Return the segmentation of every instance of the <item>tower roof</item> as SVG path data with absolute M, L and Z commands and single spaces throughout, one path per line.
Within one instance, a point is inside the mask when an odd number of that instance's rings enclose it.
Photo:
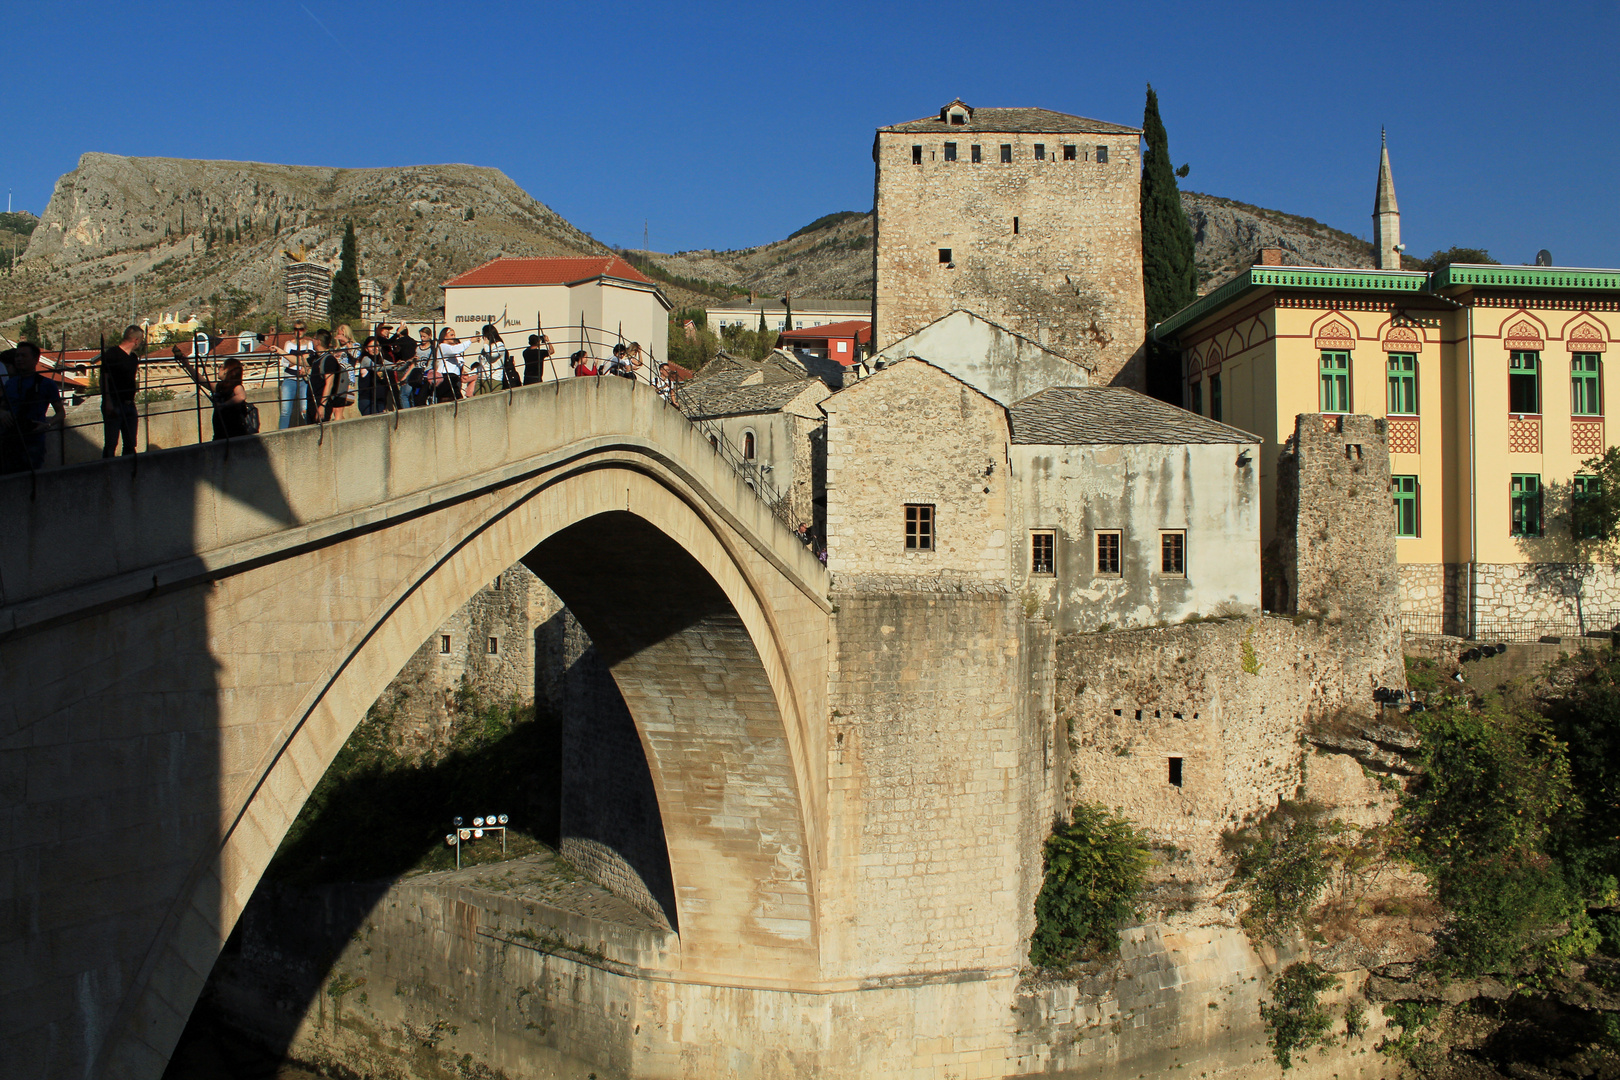
M 1381 154 L 1375 202 L 1374 214 L 1391 213 L 1399 214 L 1387 146 L 1387 136 L 1381 130 Z

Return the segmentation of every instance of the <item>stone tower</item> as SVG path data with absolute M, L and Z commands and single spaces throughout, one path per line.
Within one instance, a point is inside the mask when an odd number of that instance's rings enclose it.
M 1400 257 L 1402 246 L 1400 236 L 1400 218 L 1387 147 L 1387 135 L 1381 131 L 1381 155 L 1373 215 L 1376 268 L 1395 270 L 1401 269 Z
M 1145 330 L 1141 248 L 1139 129 L 1036 108 L 974 108 L 957 99 L 932 116 L 878 129 L 874 142 L 876 243 L 875 248 L 874 348 L 879 350 L 956 309 L 966 309 L 1073 359 L 1096 364 L 1092 382 L 1143 386 L 1142 351 Z

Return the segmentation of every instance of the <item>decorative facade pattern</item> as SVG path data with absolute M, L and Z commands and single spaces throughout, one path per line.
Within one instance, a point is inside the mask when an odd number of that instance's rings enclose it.
M 1383 344 L 1383 350 L 1387 352 L 1408 353 L 1417 353 L 1422 350 L 1423 344 L 1418 332 L 1410 326 L 1392 326 L 1386 335 Z
M 1321 327 L 1315 340 L 1315 347 L 1319 349 L 1350 350 L 1355 348 L 1355 335 L 1343 322 L 1332 320 Z
M 1393 416 L 1388 418 L 1389 452 L 1399 454 L 1416 454 L 1420 452 L 1420 425 L 1417 417 L 1401 417 Z
M 1571 431 L 1571 452 L 1576 455 L 1591 456 L 1601 455 L 1605 452 L 1604 423 L 1602 418 L 1583 419 L 1584 418 L 1572 418 Z
M 1521 319 L 1504 333 L 1503 347 L 1510 350 L 1526 350 L 1541 351 L 1546 347 L 1540 329 L 1527 319 Z
M 1539 416 L 1524 415 L 1511 417 L 1509 427 L 1509 452 L 1514 453 L 1539 454 L 1541 450 L 1541 420 Z
M 1589 322 L 1583 322 L 1570 329 L 1566 339 L 1567 351 L 1585 353 L 1606 351 L 1607 343 L 1606 337 L 1598 327 Z

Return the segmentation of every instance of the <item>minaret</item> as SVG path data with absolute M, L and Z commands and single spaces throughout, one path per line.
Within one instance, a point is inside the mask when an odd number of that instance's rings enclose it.
M 1381 156 L 1373 216 L 1374 222 L 1373 243 L 1376 268 L 1397 270 L 1401 268 L 1400 257 L 1401 244 L 1400 233 L 1400 217 L 1393 182 L 1388 151 L 1386 134 L 1381 130 Z

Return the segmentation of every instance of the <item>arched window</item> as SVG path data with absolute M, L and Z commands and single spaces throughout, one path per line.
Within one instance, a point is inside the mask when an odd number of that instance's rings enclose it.
M 710 434 L 708 440 L 712 449 L 718 450 L 719 446 L 719 441 L 716 435 Z
M 746 431 L 744 435 L 743 456 L 745 460 L 754 460 L 756 456 L 756 445 L 755 434 L 751 431 Z

